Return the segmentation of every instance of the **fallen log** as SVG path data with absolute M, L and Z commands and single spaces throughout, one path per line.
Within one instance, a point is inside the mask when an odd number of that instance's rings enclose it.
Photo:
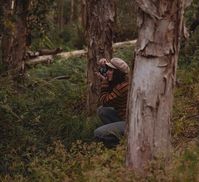
M 61 48 L 57 48 L 53 49 L 41 49 L 39 50 L 39 54 L 40 56 L 47 55 L 55 55 L 62 52 L 64 50 Z
M 54 49 L 41 49 L 35 52 L 30 50 L 29 49 L 26 53 L 26 58 L 29 59 L 33 59 L 40 56 L 49 55 L 47 56 L 51 55 L 55 55 L 62 52 L 64 50 L 61 48 L 56 48 Z
M 31 59 L 25 62 L 27 63 L 24 64 L 29 65 L 33 65 L 41 63 L 47 63 L 45 62 L 49 63 L 53 62 L 54 58 L 55 55 L 45 55 L 43 56 L 39 56 L 35 58 Z M 76 50 L 74 51 L 67 52 L 63 52 L 56 54 L 56 56 L 60 56 L 62 58 L 67 59 L 71 57 L 78 57 L 85 56 L 87 52 L 87 50 Z M 129 41 L 114 43 L 113 45 L 113 49 L 116 50 L 116 49 L 130 46 L 134 46 L 135 45 L 137 40 L 131 40 L 133 41 Z
M 25 62 L 25 64 L 29 66 L 34 65 L 41 63 L 51 63 L 53 61 L 54 57 L 51 55 L 48 55 L 44 56 L 39 56 L 35 58 L 28 60 L 30 61 Z
M 52 63 L 54 59 L 54 57 L 55 55 L 45 55 L 47 56 L 39 56 L 35 58 L 31 59 L 25 63 L 27 64 L 25 65 L 31 66 L 29 65 L 34 65 L 42 63 Z M 87 51 L 85 50 L 75 50 L 77 51 L 65 52 L 57 54 L 56 54 L 56 56 L 60 56 L 62 58 L 67 59 L 71 57 L 80 57 L 86 55 Z
M 137 40 L 133 40 L 129 41 L 115 43 L 113 45 L 113 49 L 121 48 L 130 46 L 134 46 L 136 44 Z
M 36 52 L 30 51 L 30 50 L 26 52 L 26 58 L 31 59 L 35 58 L 41 55 L 39 53 L 38 51 Z
M 75 57 L 73 56 L 78 57 L 80 57 L 86 55 L 87 51 L 88 50 L 77 50 L 69 52 L 64 52 L 57 54 L 57 56 L 61 56 L 63 58 L 67 59 L 71 57 Z

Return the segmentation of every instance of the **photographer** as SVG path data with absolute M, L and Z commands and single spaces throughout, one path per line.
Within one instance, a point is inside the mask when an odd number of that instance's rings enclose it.
M 129 68 L 127 64 L 123 60 L 119 58 L 112 58 L 109 62 L 104 58 L 99 61 L 100 68 L 98 73 L 96 73 L 101 80 L 101 90 L 99 100 L 101 106 L 97 109 L 97 113 L 103 124 L 103 126 L 99 127 L 94 131 L 94 135 L 98 140 L 102 141 L 106 144 L 111 146 L 117 144 L 119 141 L 119 137 L 124 134 L 126 115 L 126 110 L 128 90 L 128 80 Z

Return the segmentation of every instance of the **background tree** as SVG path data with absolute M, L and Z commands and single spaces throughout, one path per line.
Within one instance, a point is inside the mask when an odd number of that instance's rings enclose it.
M 31 38 L 31 43 L 30 41 L 31 47 L 29 48 L 33 50 L 37 49 L 38 50 L 40 48 L 51 48 L 47 45 L 49 45 L 49 41 L 46 39 L 44 38 L 49 34 L 47 33 L 52 34 L 48 36 L 54 37 L 51 31 L 51 28 L 52 30 L 54 26 L 59 27 L 61 26 L 60 23 L 61 20 L 58 19 L 58 14 L 61 13 L 59 9 L 59 2 L 61 1 L 56 1 L 56 3 L 55 4 L 55 0 L 48 0 L 44 1 L 40 0 L 31 0 L 31 3 L 29 11 L 28 22 L 28 26 L 29 34 Z M 46 44 L 43 43 L 45 40 Z M 55 15 L 55 11 L 57 12 Z
M 91 113 L 95 111 L 96 110 L 98 95 L 99 88 L 98 87 L 97 79 L 95 73 L 97 66 L 97 61 L 101 58 L 106 57 L 104 58 L 110 59 L 112 56 L 112 46 L 113 30 L 113 26 L 115 19 L 115 4 L 114 0 L 109 1 L 103 0 L 89 0 L 87 1 L 86 2 L 86 8 L 87 12 L 86 23 L 87 43 L 88 49 L 88 58 L 87 73 L 88 93 L 87 102 L 88 112 Z
M 25 55 L 27 46 L 30 46 L 35 36 L 40 37 L 46 33 L 49 29 L 49 25 L 47 22 L 47 15 L 49 8 L 53 6 L 53 0 L 49 0 L 44 2 L 40 0 L 29 0 L 23 1 L 13 0 L 7 1 L 1 0 L 2 10 L 1 14 L 2 18 L 1 23 L 2 27 L 1 32 L 2 35 L 1 50 L 2 63 L 5 69 L 1 71 L 6 71 L 13 72 L 13 75 L 17 75 L 24 72 L 24 67 Z
M 122 1 L 120 0 L 116 0 L 116 23 L 114 27 L 114 32 L 113 41 L 116 42 L 121 42 L 126 40 L 130 40 L 137 39 L 137 28 L 136 24 L 137 12 L 137 6 L 135 6 L 135 2 L 131 0 Z
M 57 5 L 58 7 L 58 11 L 57 9 L 58 12 L 57 11 L 58 16 L 58 25 L 59 31 L 63 31 L 64 23 L 64 15 L 63 17 L 64 13 L 64 0 L 58 0 Z
M 144 167 L 148 161 L 159 155 L 168 156 L 170 149 L 170 123 L 173 98 L 173 90 L 175 83 L 177 62 L 180 44 L 180 39 L 183 27 L 183 20 L 184 10 L 190 1 L 181 0 L 167 1 L 162 0 L 155 2 L 151 0 L 137 1 L 138 7 L 139 7 L 138 16 L 138 27 L 139 29 L 134 68 L 133 78 L 131 81 L 131 87 L 130 92 L 128 117 L 129 121 L 128 126 L 128 142 L 127 165 L 143 173 Z
M 93 130 L 101 124 L 95 114 L 91 117 L 87 117 L 85 103 L 86 94 L 85 73 L 87 66 L 86 58 L 82 57 L 74 57 L 66 60 L 58 57 L 51 64 L 34 66 L 27 69 L 27 77 L 21 82 L 16 82 L 10 77 L 6 77 L 0 73 L 0 148 L 0 182 L 25 181 L 72 181 L 122 181 L 138 181 L 137 177 L 131 170 L 127 170 L 123 164 L 124 155 L 126 151 L 126 147 L 123 142 L 115 149 L 109 149 L 93 141 Z M 139 176 L 140 181 L 185 181 L 198 181 L 199 161 L 199 148 L 198 144 L 199 126 L 198 118 L 199 108 L 199 25 L 191 34 L 190 39 L 182 49 L 177 73 L 178 85 L 175 90 L 175 101 L 173 109 L 172 124 L 172 138 L 173 154 L 165 167 L 162 160 L 156 160 L 149 165 L 146 170 L 147 175 Z M 83 48 L 83 44 L 78 33 L 78 21 L 74 20 L 70 23 L 70 0 L 64 0 L 64 24 L 62 33 L 58 32 L 58 23 L 56 14 L 58 1 L 48 0 L 31 0 L 30 9 L 28 19 L 28 30 L 30 30 L 32 42 L 29 48 L 34 51 L 43 48 L 49 48 L 61 46 L 65 46 L 65 51 L 72 49 Z M 113 41 L 121 41 L 131 39 L 133 34 L 127 32 L 137 32 L 135 25 L 128 29 L 128 25 L 131 26 L 132 21 L 129 14 L 134 12 L 128 13 L 133 5 L 131 0 L 122 1 L 118 0 L 120 4 L 117 13 L 121 25 L 114 29 L 114 33 L 118 37 Z M 15 21 L 15 16 L 4 17 L 3 10 L 5 4 L 1 4 L 0 11 L 0 34 L 3 35 L 3 31 L 4 25 L 13 26 Z M 132 46 L 114 50 L 114 55 L 122 58 L 129 63 L 133 58 Z M 186 12 L 187 20 L 190 28 L 197 12 L 198 0 L 195 0 Z M 78 6 L 79 0 L 75 0 L 74 6 Z M 75 9 L 74 18 L 79 16 Z M 146 73 L 141 70 L 142 72 L 142 81 Z M 157 59 L 154 58 L 153 62 L 147 61 L 152 65 Z M 143 15 L 146 20 L 150 17 Z M 155 30 L 159 31 L 159 22 L 158 26 Z M 146 70 L 151 69 L 150 65 Z M 176 16 L 171 16 L 171 20 Z M 140 148 L 143 152 L 145 148 Z M 160 3 L 164 1 L 156 1 Z
M 26 1 L 21 1 L 14 0 L 10 1 L 7 1 L 3 3 L 4 20 L 4 33 L 2 36 L 2 60 L 7 70 L 12 70 L 14 74 L 23 71 L 23 62 L 25 53 L 26 45 L 27 25 L 28 7 L 29 9 L 30 0 Z
M 199 24 L 199 8 L 198 4 L 194 3 L 196 6 L 195 5 L 196 9 L 195 12 L 193 11 L 195 13 L 194 16 L 194 21 L 192 21 L 190 27 L 190 31 L 195 31 L 195 30 Z

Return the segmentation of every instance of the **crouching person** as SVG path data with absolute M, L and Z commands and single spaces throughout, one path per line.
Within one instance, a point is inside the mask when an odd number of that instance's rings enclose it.
M 101 106 L 97 109 L 97 113 L 103 124 L 103 125 L 95 130 L 94 133 L 95 138 L 99 140 L 104 142 L 107 146 L 113 146 L 119 143 L 119 138 L 124 135 L 125 127 L 126 113 L 126 109 L 128 92 L 128 84 L 129 68 L 127 64 L 123 60 L 119 58 L 112 58 L 109 63 L 106 59 L 100 59 L 99 64 L 103 66 L 103 73 L 97 73 L 101 80 L 101 90 L 99 100 Z

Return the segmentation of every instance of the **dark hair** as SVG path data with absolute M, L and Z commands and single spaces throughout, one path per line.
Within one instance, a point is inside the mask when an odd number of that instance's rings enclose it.
M 116 85 L 121 83 L 125 81 L 126 79 L 127 81 L 127 75 L 119 70 L 118 69 L 114 69 L 112 81 L 109 82 L 111 89 L 113 89 Z

